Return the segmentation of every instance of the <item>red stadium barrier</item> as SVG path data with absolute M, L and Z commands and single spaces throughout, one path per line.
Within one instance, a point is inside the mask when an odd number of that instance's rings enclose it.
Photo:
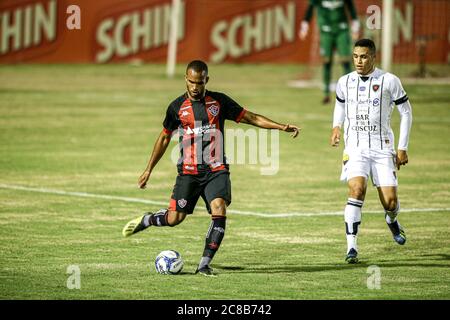
M 100 63 L 139 60 L 146 62 L 166 62 L 171 0 L 137 0 L 133 1 L 113 0 L 75 0 L 3 0 L 0 4 L 0 63 L 32 62 L 37 63 Z M 298 40 L 298 29 L 308 2 L 303 0 L 183 0 L 180 12 L 180 22 L 177 60 L 184 62 L 197 58 L 216 63 L 233 62 L 311 63 L 318 61 L 317 33 L 313 31 L 306 41 Z M 395 59 L 401 56 L 404 63 L 418 63 L 417 45 L 421 41 L 427 41 L 426 61 L 430 63 L 447 63 L 449 50 L 450 1 L 396 0 Z M 70 5 L 78 5 L 81 10 L 81 30 L 67 28 L 66 21 L 70 16 L 66 11 Z M 355 0 L 363 28 L 368 15 L 365 11 L 369 5 L 375 4 L 381 6 L 381 0 Z M 366 29 L 364 34 L 378 40 L 381 32 Z

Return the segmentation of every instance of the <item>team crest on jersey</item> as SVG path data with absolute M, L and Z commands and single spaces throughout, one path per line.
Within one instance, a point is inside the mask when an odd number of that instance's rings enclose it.
M 208 108 L 209 113 L 214 116 L 214 117 L 218 115 L 219 111 L 219 107 L 216 105 L 214 104 L 209 107 Z
M 379 89 L 379 85 L 376 84 L 372 86 L 373 91 L 375 92 Z
M 187 202 L 187 199 L 186 201 L 183 197 L 182 199 L 178 200 L 178 205 L 180 208 L 184 208 L 186 206 Z

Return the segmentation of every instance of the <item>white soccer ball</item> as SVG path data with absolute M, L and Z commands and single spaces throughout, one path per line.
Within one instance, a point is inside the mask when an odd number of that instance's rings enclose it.
M 176 251 L 172 250 L 166 250 L 159 253 L 155 260 L 155 267 L 157 272 L 161 274 L 167 274 L 174 275 L 180 273 L 184 265 L 183 261 L 180 254 Z

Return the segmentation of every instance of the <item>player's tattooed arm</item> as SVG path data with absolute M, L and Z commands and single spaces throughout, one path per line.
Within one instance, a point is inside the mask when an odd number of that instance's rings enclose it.
M 261 128 L 270 129 L 276 129 L 287 132 L 291 132 L 293 138 L 297 137 L 301 128 L 295 125 L 289 124 L 281 124 L 274 121 L 264 116 L 247 111 L 241 121 L 243 123 L 247 123 Z
M 141 175 L 138 180 L 138 187 L 144 189 L 150 177 L 150 176 L 153 169 L 164 154 L 170 142 L 171 138 L 171 133 L 166 132 L 163 130 L 160 134 L 156 141 L 149 161 L 145 170 Z

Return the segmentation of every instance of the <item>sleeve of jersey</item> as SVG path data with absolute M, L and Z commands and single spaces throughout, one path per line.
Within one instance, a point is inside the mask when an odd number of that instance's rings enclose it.
M 399 78 L 395 76 L 394 75 L 391 84 L 391 91 L 392 101 L 397 105 L 403 104 L 404 102 L 408 101 L 408 97 L 406 93 L 403 88 Z
M 168 135 L 170 135 L 173 131 L 177 129 L 179 125 L 179 123 L 176 118 L 172 109 L 172 105 L 171 105 L 167 108 L 166 115 L 166 116 L 163 122 L 163 132 Z
M 338 126 L 341 127 L 344 122 L 345 118 L 345 98 L 342 91 L 340 82 L 339 81 L 336 87 L 336 97 L 334 113 L 333 118 L 333 128 Z
M 313 1 L 310 1 L 310 2 L 303 18 L 304 21 L 310 22 L 312 18 L 313 14 L 314 6 Z
M 245 114 L 247 110 L 240 106 L 239 104 L 229 97 L 223 94 L 222 99 L 222 106 L 224 107 L 224 111 L 225 119 L 232 120 L 238 123 L 241 121 Z
M 400 131 L 398 147 L 399 150 L 407 150 L 408 148 L 409 138 L 412 125 L 412 109 L 409 100 L 397 105 L 400 115 Z
M 346 0 L 346 4 L 351 16 L 352 20 L 354 20 L 358 19 L 356 9 L 353 0 Z
M 394 75 L 391 84 L 391 88 L 392 102 L 396 105 L 401 117 L 400 122 L 400 131 L 398 147 L 399 150 L 407 150 L 409 141 L 410 130 L 412 125 L 412 109 L 407 95 L 402 86 L 401 82 L 399 78 Z

